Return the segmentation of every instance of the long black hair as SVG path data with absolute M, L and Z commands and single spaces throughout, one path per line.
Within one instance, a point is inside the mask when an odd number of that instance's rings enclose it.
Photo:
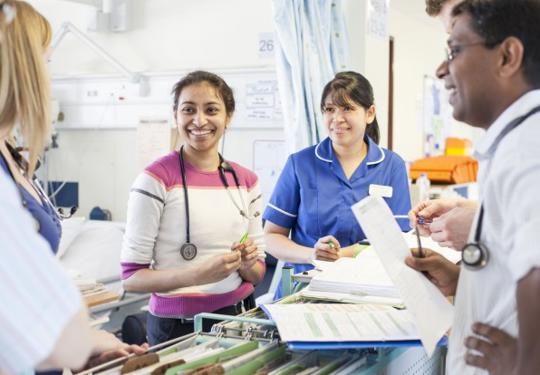
M 230 116 L 235 112 L 235 101 L 233 91 L 223 78 L 213 73 L 205 71 L 194 71 L 189 73 L 175 84 L 172 91 L 173 99 L 173 109 L 175 114 L 177 110 L 179 98 L 183 89 L 188 86 L 204 82 L 208 83 L 215 88 L 219 96 L 220 96 L 224 103 L 227 115 Z
M 343 107 L 351 104 L 351 101 L 367 110 L 374 104 L 374 100 L 373 89 L 369 81 L 362 75 L 353 71 L 338 72 L 333 79 L 327 83 L 323 90 L 321 98 L 321 110 L 324 111 L 325 106 L 324 104 L 327 97 L 331 96 L 333 102 L 338 106 Z M 365 134 L 377 144 L 380 142 L 380 132 L 376 115 L 373 122 L 367 125 Z

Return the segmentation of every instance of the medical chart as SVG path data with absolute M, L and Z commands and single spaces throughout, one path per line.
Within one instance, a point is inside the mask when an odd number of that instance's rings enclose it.
M 412 269 L 405 264 L 404 259 L 411 254 L 409 247 L 403 236 L 399 227 L 393 217 L 390 209 L 382 198 L 369 196 L 352 206 L 354 214 L 391 279 L 398 288 L 404 303 L 413 318 L 424 348 L 430 357 L 433 353 L 439 340 L 449 329 L 453 320 L 453 307 L 437 288 L 422 274 Z
M 414 323 L 408 311 L 404 310 L 397 310 L 389 306 L 376 305 L 344 304 L 272 304 L 264 305 L 263 309 L 276 324 L 282 341 L 323 342 L 349 342 L 372 341 L 391 341 L 418 340 L 418 334 Z

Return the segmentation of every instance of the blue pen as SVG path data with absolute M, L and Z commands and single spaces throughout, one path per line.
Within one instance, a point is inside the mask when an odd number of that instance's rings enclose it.
M 422 216 L 418 216 L 417 218 L 417 222 L 420 226 L 421 225 L 431 224 L 433 221 L 432 219 L 428 219 Z

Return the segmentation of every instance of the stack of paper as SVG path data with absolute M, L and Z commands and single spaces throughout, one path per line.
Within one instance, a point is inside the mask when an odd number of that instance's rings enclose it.
M 357 258 L 340 258 L 336 262 L 325 265 L 324 270 L 313 278 L 309 287 L 310 291 L 327 292 L 331 292 L 361 296 L 373 296 L 393 298 L 399 298 L 399 292 L 387 274 L 384 268 L 373 249 L 369 248 L 360 253 Z
M 308 288 L 302 291 L 303 295 L 312 298 L 318 298 L 353 303 L 379 303 L 395 305 L 403 303 L 399 291 L 388 274 L 374 248 L 370 247 L 363 251 L 355 258 L 341 258 L 334 262 L 314 261 L 314 266 L 322 272 L 316 272 Z M 440 246 L 433 240 L 422 237 L 422 244 L 424 248 L 428 248 L 441 254 L 456 264 L 460 259 L 460 252 Z M 409 248 L 417 247 L 417 238 L 412 232 L 402 234 Z
M 95 279 L 83 277 L 79 272 L 72 270 L 68 270 L 68 273 L 81 293 L 88 308 L 98 305 L 115 301 L 121 297 L 117 294 L 107 289 L 102 283 L 98 283 Z

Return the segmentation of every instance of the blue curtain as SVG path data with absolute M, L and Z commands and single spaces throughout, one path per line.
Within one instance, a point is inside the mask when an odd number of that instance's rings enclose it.
M 347 58 L 347 39 L 344 18 L 342 12 L 342 0 L 273 0 L 273 14 L 277 44 L 276 53 L 276 68 L 285 128 L 285 134 L 289 152 L 294 152 L 319 142 L 326 134 L 322 120 L 320 108 L 320 97 L 325 84 L 332 79 L 335 73 L 345 69 Z

